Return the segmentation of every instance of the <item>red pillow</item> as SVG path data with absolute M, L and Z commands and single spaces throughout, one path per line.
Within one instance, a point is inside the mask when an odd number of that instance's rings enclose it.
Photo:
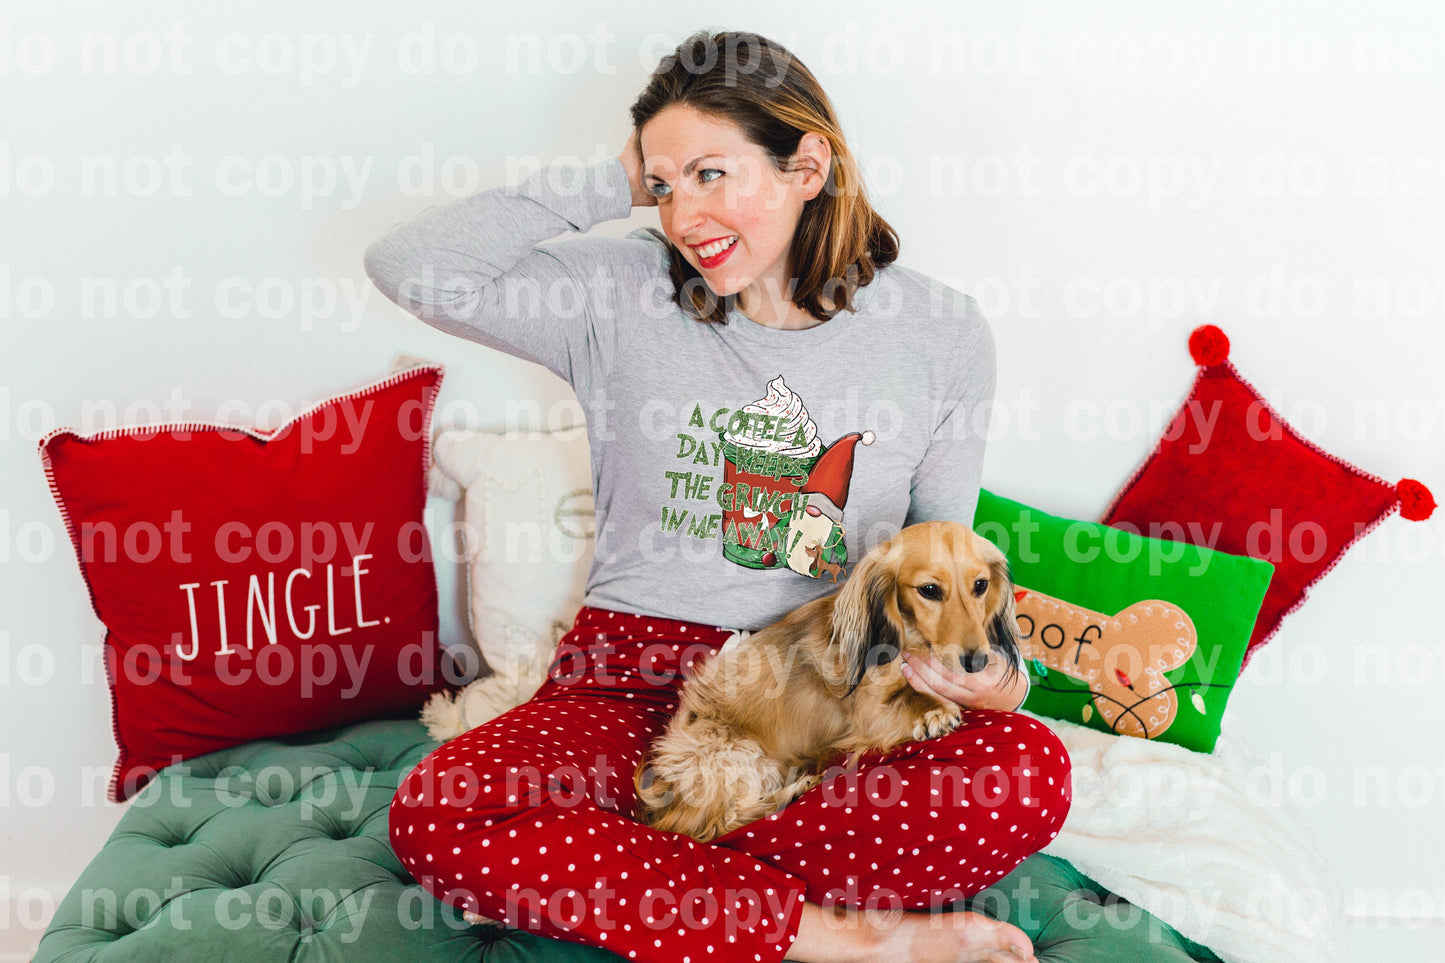
M 216 424 L 180 423 L 110 429 L 86 436 L 61 428 L 42 438 L 39 453 L 81 565 L 95 613 L 105 625 L 105 655 L 119 755 L 108 792 L 117 803 L 141 789 L 162 766 L 245 742 L 414 709 L 441 686 L 437 591 L 424 514 L 431 414 L 444 370 L 438 365 L 415 365 L 350 393 L 321 401 L 273 431 Z
M 1228 340 L 1219 328 L 1208 324 L 1192 332 L 1189 349 L 1201 368 L 1190 394 L 1150 457 L 1119 493 L 1103 518 L 1105 524 L 1156 537 L 1202 544 L 1227 553 L 1265 559 L 1276 568 L 1245 653 L 1244 666 L 1257 648 L 1273 636 L 1284 616 L 1302 604 L 1308 590 L 1334 565 L 1347 548 L 1398 508 L 1406 519 L 1426 519 L 1436 506 L 1428 488 L 1409 478 L 1393 486 L 1323 451 L 1296 433 L 1228 361 Z

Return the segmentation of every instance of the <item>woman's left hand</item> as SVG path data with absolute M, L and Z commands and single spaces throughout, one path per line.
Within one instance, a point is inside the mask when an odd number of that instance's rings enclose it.
M 951 671 L 942 664 L 935 654 L 930 652 L 925 660 L 919 660 L 917 656 L 904 657 L 902 669 L 905 677 L 915 690 L 964 709 L 991 709 L 1011 711 L 1017 707 L 1024 694 L 1022 675 L 1012 685 L 1001 685 L 1006 669 L 1005 660 L 996 653 L 991 653 L 986 667 L 978 672 Z

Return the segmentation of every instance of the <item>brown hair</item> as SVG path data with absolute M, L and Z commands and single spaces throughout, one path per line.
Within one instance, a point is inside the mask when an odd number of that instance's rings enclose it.
M 762 148 L 777 171 L 783 172 L 805 133 L 816 132 L 830 141 L 832 160 L 823 191 L 804 205 L 789 251 L 790 299 L 817 320 L 826 321 L 842 309 L 851 309 L 854 292 L 872 281 L 876 270 L 893 262 L 898 256 L 898 238 L 891 226 L 871 208 L 859 167 L 849 149 L 829 99 L 806 66 L 778 43 L 752 32 L 695 32 L 662 59 L 629 112 L 636 131 L 668 106 L 685 105 L 715 119 L 733 122 L 748 139 Z M 736 295 L 718 297 L 678 249 L 668 241 L 675 302 L 702 322 L 723 323 Z

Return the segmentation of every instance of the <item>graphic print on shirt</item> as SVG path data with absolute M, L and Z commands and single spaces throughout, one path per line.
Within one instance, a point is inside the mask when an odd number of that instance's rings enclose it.
M 787 568 L 803 576 L 838 581 L 847 575 L 843 520 L 856 444 L 871 445 L 875 438 L 873 431 L 851 432 L 824 448 L 802 399 L 788 388 L 781 375 L 769 382 L 764 398 L 731 411 L 722 407 L 706 418 L 701 403 L 695 404 L 684 432 L 680 432 L 677 458 L 721 466 L 724 473 L 714 499 L 723 512 L 693 519 L 686 532 L 700 538 L 721 537 L 723 557 L 741 566 L 761 570 Z M 705 499 L 716 478 L 692 472 L 668 472 L 673 496 L 692 499 Z M 662 507 L 663 531 L 679 531 L 691 510 Z

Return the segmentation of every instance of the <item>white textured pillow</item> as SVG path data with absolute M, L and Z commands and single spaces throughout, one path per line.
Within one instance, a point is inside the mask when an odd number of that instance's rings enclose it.
M 424 719 L 438 738 L 449 738 L 529 698 L 544 679 L 560 637 L 571 628 L 580 605 L 595 546 L 595 522 L 589 451 L 585 426 L 554 432 L 523 431 L 494 432 L 457 428 L 439 430 L 433 444 L 438 495 L 450 491 L 462 500 L 462 546 L 467 562 L 468 617 L 473 638 L 493 674 L 474 683 L 450 706 L 430 705 Z

